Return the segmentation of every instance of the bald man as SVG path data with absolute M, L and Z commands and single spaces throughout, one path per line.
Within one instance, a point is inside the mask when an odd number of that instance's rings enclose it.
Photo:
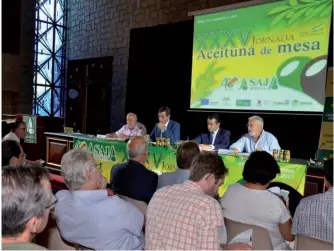
M 127 145 L 127 149 L 128 161 L 124 163 L 114 165 L 111 171 L 110 180 L 114 193 L 126 196 L 130 198 L 148 203 L 156 190 L 157 185 L 158 181 L 158 175 L 150 171 L 145 167 L 145 163 L 147 159 L 148 153 L 148 144 L 144 137 L 140 136 L 137 136 L 130 139 Z
M 128 113 L 126 117 L 126 120 L 127 124 L 126 124 L 119 130 L 116 133 L 108 134 L 107 137 L 115 138 L 114 137 L 126 139 L 130 139 L 131 137 L 138 136 L 142 136 L 146 134 L 146 129 L 144 125 L 138 122 L 137 121 L 137 115 L 134 113 Z

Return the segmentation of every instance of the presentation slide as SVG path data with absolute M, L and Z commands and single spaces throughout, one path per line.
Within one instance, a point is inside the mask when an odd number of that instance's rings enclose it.
M 194 33 L 190 108 L 203 109 L 245 110 L 268 111 L 319 112 L 323 112 L 325 91 L 331 14 L 333 6 L 332 0 L 287 0 L 196 16 L 194 22 Z

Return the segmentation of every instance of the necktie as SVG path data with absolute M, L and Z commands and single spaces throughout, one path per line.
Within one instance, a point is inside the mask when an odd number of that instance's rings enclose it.
M 209 145 L 212 145 L 213 143 L 214 133 L 210 133 L 210 138 Z

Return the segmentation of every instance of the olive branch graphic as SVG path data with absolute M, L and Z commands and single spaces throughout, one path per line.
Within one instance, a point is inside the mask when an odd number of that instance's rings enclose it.
M 198 102 L 201 98 L 206 97 L 215 89 L 219 87 L 221 83 L 219 81 L 215 81 L 215 76 L 219 73 L 225 69 L 222 67 L 215 67 L 216 62 L 211 62 L 207 67 L 205 71 L 196 78 L 195 82 L 192 86 L 191 91 L 191 104 Z
M 332 0 L 286 0 L 285 4 L 281 6 L 275 8 L 271 10 L 267 13 L 267 16 L 275 16 L 271 23 L 271 28 L 275 27 L 278 24 L 283 20 L 288 20 L 288 26 L 298 21 L 302 21 L 304 22 L 316 17 L 324 17 L 330 15 L 332 10 Z

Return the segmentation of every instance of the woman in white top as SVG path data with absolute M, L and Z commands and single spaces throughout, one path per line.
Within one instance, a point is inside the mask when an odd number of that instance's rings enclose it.
M 234 221 L 261 227 L 267 230 L 270 236 L 272 244 L 275 250 L 281 250 L 288 249 L 287 241 L 293 241 L 294 237 L 291 232 L 292 221 L 290 213 L 283 201 L 276 195 L 267 190 L 269 183 L 280 173 L 280 169 L 274 158 L 268 152 L 253 152 L 245 164 L 243 172 L 243 179 L 247 182 L 243 184 L 236 184 L 230 185 L 220 201 L 223 209 L 224 217 Z

